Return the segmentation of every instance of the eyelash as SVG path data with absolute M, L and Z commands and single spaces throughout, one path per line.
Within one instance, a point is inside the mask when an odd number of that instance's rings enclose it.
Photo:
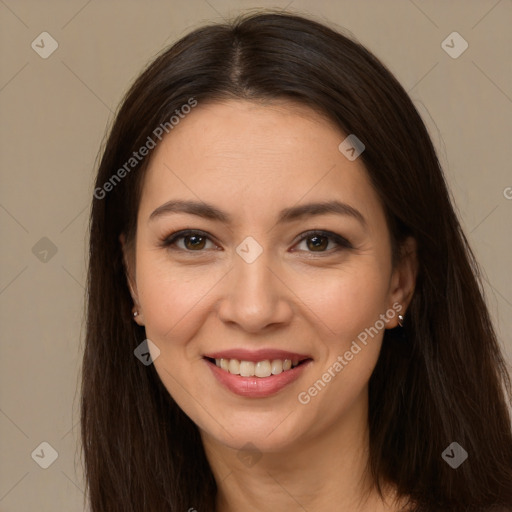
M 304 251 L 313 254 L 325 254 L 329 255 L 344 249 L 352 249 L 353 247 L 349 241 L 343 237 L 335 233 L 322 230 L 311 230 L 303 233 L 295 245 L 299 244 L 303 241 L 314 236 L 318 236 L 326 238 L 334 242 L 337 246 L 335 249 L 324 251 Z M 179 240 L 188 236 L 195 235 L 205 238 L 213 242 L 207 232 L 199 230 L 190 230 L 182 230 L 171 234 L 161 241 L 161 246 L 164 248 L 171 249 L 174 244 Z M 205 251 L 204 249 L 198 250 L 197 251 L 179 248 L 175 248 L 172 250 L 178 250 L 183 252 L 192 253 L 196 252 L 201 253 Z

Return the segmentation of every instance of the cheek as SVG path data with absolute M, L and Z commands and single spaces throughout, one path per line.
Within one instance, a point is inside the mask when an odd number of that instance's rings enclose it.
M 317 332 L 323 332 L 322 338 L 341 340 L 351 339 L 367 327 L 372 326 L 383 311 L 387 291 L 385 273 L 374 259 L 369 257 L 359 257 L 339 269 L 312 269 L 289 273 L 284 279 L 293 293 L 283 300 L 295 302 L 298 313 L 317 326 Z M 194 332 L 200 329 L 216 292 L 215 288 L 224 277 L 226 269 L 212 269 L 211 265 L 200 266 L 196 265 L 175 267 L 166 259 L 149 251 L 141 251 L 137 260 L 137 285 L 140 301 L 143 309 L 147 335 L 154 338 L 155 342 L 173 339 L 177 342 L 193 338 Z
M 218 279 L 214 279 L 212 272 L 206 272 L 206 265 L 202 271 L 198 267 L 187 269 L 175 269 L 167 262 L 162 262 L 160 258 L 145 257 L 142 254 L 137 263 L 137 286 L 139 293 L 139 298 L 143 311 L 148 338 L 154 337 L 155 342 L 172 339 L 177 340 L 187 340 L 200 325 L 198 317 L 202 315 L 208 296 Z
M 308 297 L 307 305 L 316 315 L 316 341 L 321 355 L 319 362 L 312 376 L 301 390 L 298 399 L 301 404 L 308 404 L 303 413 L 311 417 L 323 416 L 319 426 L 329 424 L 358 404 L 367 385 L 379 357 L 383 333 L 381 317 L 386 311 L 387 274 L 376 265 L 347 266 L 341 273 L 330 274 L 329 278 L 317 280 L 316 287 L 309 283 L 304 284 L 303 296 Z
M 317 324 L 321 324 L 327 338 L 339 343 L 349 342 L 360 332 L 375 323 L 380 314 L 384 313 L 388 289 L 387 284 L 387 275 L 380 269 L 378 265 L 368 259 L 344 266 L 343 269 L 331 272 L 317 273 L 309 279 L 302 279 L 295 284 L 297 293 L 309 310 L 313 311 Z

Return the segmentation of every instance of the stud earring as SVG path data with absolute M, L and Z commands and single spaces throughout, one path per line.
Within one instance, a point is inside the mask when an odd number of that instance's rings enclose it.
M 134 318 L 138 316 L 138 311 L 134 311 L 136 312 L 133 312 L 133 316 Z
M 400 313 L 398 316 L 398 323 L 400 327 L 403 327 L 404 318 Z

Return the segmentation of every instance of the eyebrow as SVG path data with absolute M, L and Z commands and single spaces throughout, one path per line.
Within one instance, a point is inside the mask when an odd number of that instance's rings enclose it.
M 365 218 L 358 210 L 346 203 L 341 202 L 337 200 L 333 200 L 325 202 L 318 202 L 295 206 L 283 209 L 279 214 L 277 224 L 295 221 L 306 216 L 315 216 L 329 214 L 336 214 L 351 217 L 357 220 L 366 228 L 368 223 Z M 204 218 L 221 222 L 229 225 L 233 220 L 231 215 L 221 210 L 210 204 L 198 201 L 171 200 L 157 208 L 152 212 L 149 218 L 150 221 L 165 215 L 175 213 L 182 213 L 194 215 Z

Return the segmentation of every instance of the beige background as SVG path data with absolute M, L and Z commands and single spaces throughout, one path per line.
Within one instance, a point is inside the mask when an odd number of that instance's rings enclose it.
M 1 60 L 0 72 L 1 148 L 0 232 L 1 236 L 0 308 L 2 333 L 0 380 L 0 512 L 82 511 L 83 483 L 78 448 L 78 395 L 86 257 L 86 231 L 95 161 L 100 145 L 123 93 L 148 60 L 163 48 L 193 28 L 254 7 L 277 7 L 315 16 L 351 33 L 384 61 L 408 91 L 426 121 L 442 162 L 466 233 L 483 268 L 488 301 L 508 360 L 512 362 L 512 280 L 511 263 L 512 175 L 511 171 L 512 83 L 512 4 L 511 0 L 447 1 L 410 0 L 336 1 L 332 0 L 264 2 L 218 0 L 164 1 L 30 1 L 0 0 Z M 458 31 L 470 46 L 461 56 L 453 60 L 440 45 L 451 32 Z M 58 48 L 47 60 L 40 57 L 30 45 L 45 30 L 58 42 Z M 42 469 L 30 455 L 44 441 L 58 451 L 58 457 L 48 469 Z M 58 251 L 53 255 L 49 245 L 48 238 Z

